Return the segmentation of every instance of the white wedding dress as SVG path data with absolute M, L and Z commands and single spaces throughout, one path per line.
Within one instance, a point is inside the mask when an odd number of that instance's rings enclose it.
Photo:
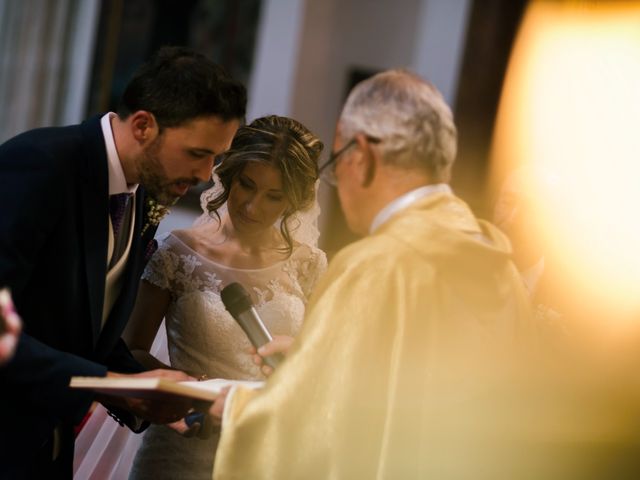
M 174 235 L 170 234 L 160 245 L 142 277 L 151 283 L 172 293 L 172 301 L 165 317 L 170 362 L 172 367 L 197 374 L 205 374 L 210 378 L 253 380 L 264 378 L 247 352 L 250 342 L 240 327 L 226 310 L 220 299 L 220 290 L 230 283 L 239 282 L 247 289 L 260 316 L 271 333 L 295 336 L 301 326 L 308 297 L 319 275 L 326 267 L 326 258 L 323 252 L 314 247 L 298 244 L 288 259 L 262 269 L 237 269 L 218 264 L 198 254 Z M 210 479 L 218 438 L 216 434 L 207 440 L 182 437 L 163 425 L 152 425 L 144 434 L 142 444 L 134 461 L 130 479 Z
M 259 314 L 272 334 L 296 335 L 301 326 L 306 302 L 317 279 L 326 268 L 326 256 L 320 249 L 304 244 L 297 244 L 288 259 L 262 269 L 243 269 L 231 268 L 209 260 L 193 250 L 172 233 L 159 241 L 159 248 L 150 261 L 143 276 L 147 281 L 172 292 L 172 300 L 160 329 L 166 325 L 166 331 L 160 331 L 150 352 L 175 368 L 215 378 L 254 380 L 264 378 L 247 352 L 250 344 L 243 331 L 228 313 L 220 299 L 220 290 L 232 282 L 239 282 L 247 289 Z M 77 439 L 74 478 L 104 480 L 125 478 L 130 473 L 132 479 L 210 479 L 219 435 L 214 435 L 206 440 L 182 437 L 167 427 L 153 424 L 144 434 L 136 435 L 109 419 L 103 406 L 98 406 Z

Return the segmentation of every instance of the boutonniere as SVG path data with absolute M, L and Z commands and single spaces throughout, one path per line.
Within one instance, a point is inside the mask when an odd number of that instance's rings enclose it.
M 170 212 L 169 208 L 159 203 L 153 198 L 148 198 L 146 202 L 146 222 L 142 230 L 141 235 L 143 235 L 150 226 L 158 226 L 161 220 Z

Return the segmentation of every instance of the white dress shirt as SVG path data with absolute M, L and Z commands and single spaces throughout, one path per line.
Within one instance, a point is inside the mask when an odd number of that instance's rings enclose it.
M 139 184 L 128 185 L 125 176 L 116 147 L 110 120 L 118 115 L 110 111 L 101 118 L 101 127 L 105 141 L 108 163 L 108 173 L 109 195 L 124 193 L 128 193 L 135 194 Z
M 115 144 L 111 123 L 111 119 L 117 116 L 110 111 L 101 118 L 101 126 L 105 142 L 108 162 L 108 173 L 109 195 L 124 193 L 133 194 L 129 206 L 131 212 L 129 224 L 122 227 L 128 232 L 127 243 L 124 252 L 117 262 L 110 266 L 115 246 L 114 230 L 109 215 L 109 231 L 107 259 L 107 274 L 105 284 L 104 300 L 102 316 L 102 325 L 103 327 L 115 302 L 121 291 L 122 285 L 122 278 L 129 254 L 133 236 L 133 227 L 135 220 L 135 194 L 139 184 L 128 185 Z

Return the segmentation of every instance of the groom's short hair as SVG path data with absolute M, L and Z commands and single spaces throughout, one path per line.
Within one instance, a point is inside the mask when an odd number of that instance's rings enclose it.
M 118 108 L 118 114 L 122 119 L 137 111 L 142 110 L 152 113 L 155 117 L 160 129 L 168 127 L 177 127 L 199 117 L 216 116 L 225 121 L 244 118 L 246 110 L 246 89 L 241 83 L 233 79 L 224 69 L 203 55 L 183 47 L 163 47 L 136 71 L 127 86 L 121 98 Z

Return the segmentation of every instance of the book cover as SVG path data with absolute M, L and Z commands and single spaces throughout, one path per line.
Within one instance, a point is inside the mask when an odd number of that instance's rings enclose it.
M 121 377 L 117 378 L 101 377 L 71 377 L 70 387 L 76 389 L 87 389 L 107 395 L 151 399 L 165 399 L 169 400 L 173 397 L 185 397 L 202 401 L 213 402 L 225 386 L 241 385 L 247 388 L 258 389 L 265 383 L 261 381 L 248 381 L 221 379 L 214 379 L 203 381 L 194 381 L 178 382 L 161 378 L 141 378 Z

